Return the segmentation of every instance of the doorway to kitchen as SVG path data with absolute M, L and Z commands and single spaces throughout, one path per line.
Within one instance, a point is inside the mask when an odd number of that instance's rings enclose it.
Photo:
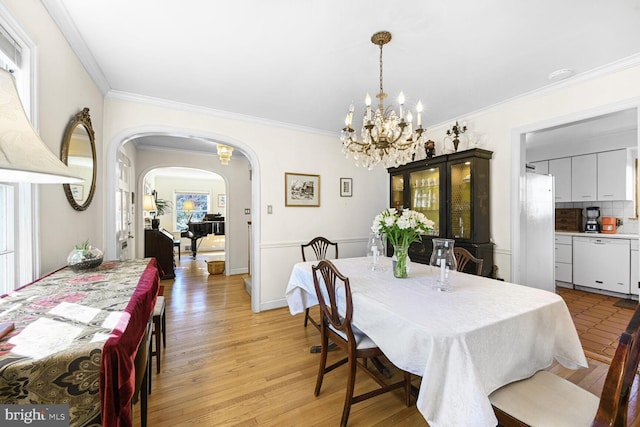
M 512 131 L 512 172 L 511 240 L 512 244 L 511 271 L 512 282 L 523 283 L 526 271 L 527 237 L 526 224 L 533 219 L 527 216 L 526 184 L 527 163 L 538 160 L 545 156 L 569 157 L 575 154 L 583 154 L 629 147 L 637 151 L 638 147 L 638 100 L 611 105 L 517 128 Z M 628 216 L 628 228 L 632 234 L 638 236 L 638 220 L 635 213 Z M 584 207 L 580 202 L 566 202 L 578 208 Z M 553 246 L 549 248 L 539 248 L 534 250 L 553 251 Z M 638 185 L 636 174 L 634 181 L 636 189 Z

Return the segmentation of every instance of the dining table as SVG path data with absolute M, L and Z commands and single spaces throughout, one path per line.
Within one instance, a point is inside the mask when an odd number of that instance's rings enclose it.
M 436 284 L 442 273 L 439 267 L 410 262 L 408 278 L 394 278 L 391 258 L 383 257 L 374 269 L 372 258 L 363 257 L 330 260 L 349 279 L 353 305 L 352 324 L 370 337 L 396 367 L 421 377 L 416 404 L 418 409 L 430 426 L 496 427 L 497 421 L 488 396 L 495 390 L 509 383 L 529 377 L 538 371 L 547 368 L 555 361 L 570 369 L 587 368 L 587 361 L 571 316 L 563 299 L 553 292 L 455 271 L 447 272 L 451 290 L 444 291 Z M 286 291 L 286 298 L 290 312 L 293 316 L 318 304 L 311 268 L 319 261 L 299 262 L 293 266 Z M 338 290 L 338 304 L 344 306 L 344 288 Z
M 69 426 L 132 426 L 131 406 L 135 379 L 134 359 L 159 292 L 160 276 L 155 258 L 104 262 L 94 270 L 74 271 L 67 266 L 0 297 L 0 324 L 14 326 L 0 341 L 0 404 L 64 404 L 69 406 Z

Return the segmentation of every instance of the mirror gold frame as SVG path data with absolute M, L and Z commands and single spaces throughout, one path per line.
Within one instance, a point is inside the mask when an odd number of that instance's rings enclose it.
M 73 170 L 74 174 L 83 178 L 84 182 L 76 184 L 63 184 L 64 191 L 67 198 L 73 209 L 80 211 L 86 210 L 92 201 L 95 192 L 96 182 L 96 168 L 97 170 L 95 139 L 88 108 L 85 107 L 82 111 L 76 114 L 69 122 L 66 128 L 61 149 L 61 160 Z

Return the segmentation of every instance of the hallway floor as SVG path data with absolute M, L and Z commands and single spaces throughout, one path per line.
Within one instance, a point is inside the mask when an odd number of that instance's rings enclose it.
M 595 358 L 608 363 L 614 355 L 620 333 L 625 329 L 634 312 L 633 309 L 618 307 L 614 305 L 621 299 L 617 297 L 613 297 L 566 288 L 558 287 L 557 292 L 565 301 L 570 311 L 587 357 Z

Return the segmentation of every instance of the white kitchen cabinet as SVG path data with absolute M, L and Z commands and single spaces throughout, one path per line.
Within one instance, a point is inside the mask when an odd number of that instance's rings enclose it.
M 639 272 L 638 274 L 639 266 L 639 260 L 638 241 L 639 240 L 635 239 L 631 241 L 631 246 L 630 257 L 631 255 L 630 264 L 630 293 L 637 296 L 639 295 L 639 283 L 638 285 L 639 277 Z
M 597 199 L 602 201 L 611 200 L 633 200 L 633 160 L 626 149 L 617 150 L 597 153 Z
M 555 234 L 555 280 L 570 283 L 572 282 L 572 237 L 569 235 L 563 235 Z
M 535 173 L 544 175 L 549 174 L 549 162 L 548 160 L 544 160 L 542 161 L 532 162 L 528 163 L 533 166 L 535 169 Z
M 572 201 L 571 188 L 572 183 L 571 174 L 571 160 L 570 156 L 565 158 L 553 159 L 549 160 L 549 167 L 548 172 L 555 177 L 555 202 L 568 202 Z
M 573 283 L 576 285 L 594 288 L 626 294 L 630 294 L 630 241 L 626 239 L 614 239 L 591 237 L 573 237 Z
M 578 156 L 571 157 L 571 187 L 572 201 L 580 202 L 597 201 L 597 154 L 588 154 Z

